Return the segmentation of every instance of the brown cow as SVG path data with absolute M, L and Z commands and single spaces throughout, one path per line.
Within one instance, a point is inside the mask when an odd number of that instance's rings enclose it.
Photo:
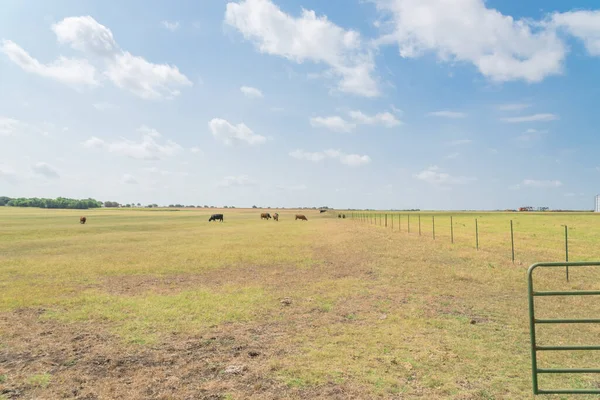
M 87 220 L 86 217 L 80 217 L 80 222 L 81 224 L 85 224 Z
M 261 213 L 261 219 L 265 219 L 267 220 L 271 218 L 271 215 L 268 213 Z
M 298 219 L 307 221 L 308 220 L 305 215 L 300 214 L 296 214 L 295 216 L 295 220 L 299 220 Z
M 278 213 L 274 213 L 273 216 L 274 221 L 278 221 L 279 215 Z

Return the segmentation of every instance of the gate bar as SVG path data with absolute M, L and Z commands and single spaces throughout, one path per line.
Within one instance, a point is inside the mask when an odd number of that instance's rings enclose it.
M 533 395 L 542 394 L 600 394 L 600 389 L 559 389 L 545 390 L 539 389 L 538 374 L 558 374 L 563 373 L 567 374 L 578 373 L 600 373 L 600 368 L 538 368 L 537 361 L 537 351 L 544 351 L 588 350 L 600 350 L 600 345 L 584 346 L 575 345 L 573 346 L 538 346 L 536 342 L 536 324 L 583 323 L 600 323 L 600 319 L 535 319 L 534 298 L 541 296 L 553 296 L 600 295 L 600 291 L 595 290 L 579 291 L 545 291 L 535 292 L 533 284 L 533 271 L 539 267 L 548 267 L 552 268 L 561 267 L 600 266 L 600 262 L 565 262 L 537 263 L 530 266 L 527 273 L 528 277 L 528 295 L 531 344 L 532 385 Z

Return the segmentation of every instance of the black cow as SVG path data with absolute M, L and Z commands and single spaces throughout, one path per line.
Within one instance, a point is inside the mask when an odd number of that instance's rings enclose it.
M 319 209 L 320 213 L 324 213 L 328 211 L 326 210 L 321 209 L 320 211 Z
M 222 223 L 224 220 L 223 214 L 214 214 L 210 217 L 209 222 L 214 221 L 220 220 Z

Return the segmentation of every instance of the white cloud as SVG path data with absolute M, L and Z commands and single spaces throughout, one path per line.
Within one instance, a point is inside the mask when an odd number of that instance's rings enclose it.
M 414 177 L 420 180 L 424 181 L 433 185 L 458 185 L 467 184 L 476 180 L 477 179 L 473 177 L 457 176 L 453 176 L 447 173 L 441 171 L 439 167 L 435 166 L 432 166 L 414 175 Z
M 525 179 L 522 183 L 523 186 L 537 188 L 554 188 L 562 186 L 562 182 L 558 180 L 541 180 Z
M 139 132 L 145 135 L 155 138 L 161 137 L 162 135 L 156 130 L 145 125 L 141 125 L 138 129 L 138 133 Z
M 135 177 L 129 174 L 124 174 L 121 179 L 121 183 L 124 184 L 137 184 L 139 183 Z
M 127 90 L 144 99 L 158 99 L 165 98 L 170 99 L 180 95 L 179 87 L 188 86 L 193 86 L 192 82 L 184 75 L 180 73 L 177 67 L 165 64 L 156 64 L 149 62 L 143 58 L 138 56 L 134 56 L 128 52 L 123 52 L 115 57 L 113 61 L 109 64 L 105 74 L 113 83 L 117 87 Z
M 225 187 L 248 186 L 253 186 L 257 183 L 246 175 L 241 175 L 239 176 L 228 176 L 224 178 L 221 182 L 219 182 L 218 186 Z
M 90 16 L 82 16 L 80 17 L 68 17 L 57 23 L 52 25 L 51 27 L 55 34 L 59 43 L 64 44 L 68 44 L 76 50 L 87 53 L 91 53 L 101 57 L 111 57 L 114 53 L 118 52 L 119 48 L 110 30 Z
M 57 169 L 51 165 L 44 162 L 39 162 L 32 166 L 32 169 L 35 174 L 43 176 L 49 179 L 56 179 L 60 177 L 59 173 Z
M 374 0 L 378 8 L 389 19 L 381 25 L 389 32 L 377 42 L 384 44 L 397 43 L 401 57 L 410 58 L 419 57 L 426 53 L 435 53 L 440 60 L 447 62 L 457 61 L 470 63 L 476 67 L 480 73 L 494 81 L 524 80 L 528 82 L 539 82 L 548 76 L 561 73 L 567 47 L 556 35 L 555 30 L 529 19 L 518 19 L 502 14 L 497 9 L 488 8 L 483 0 L 461 0 L 459 3 L 445 0 Z
M 351 132 L 359 125 L 380 125 L 388 128 L 392 128 L 402 124 L 403 123 L 392 114 L 387 112 L 378 113 L 372 116 L 364 114 L 363 112 L 357 110 L 351 111 L 348 114 L 352 122 L 345 119 L 339 116 L 317 117 L 314 117 L 309 120 L 312 127 L 321 127 L 338 132 Z
M 18 120 L 11 118 L 0 116 L 0 136 L 6 136 L 14 134 L 17 130 L 21 124 Z
M 562 13 L 555 13 L 552 18 L 552 22 L 556 27 L 563 28 L 572 35 L 583 41 L 586 49 L 591 56 L 600 56 L 600 11 L 589 11 L 581 10 Z
M 191 149 L 190 147 L 190 152 L 194 153 L 195 154 L 201 154 L 203 153 L 201 149 L 198 147 L 192 147 Z
M 466 118 L 468 114 L 461 112 L 457 112 L 453 111 L 443 110 L 444 111 L 429 112 L 428 115 L 431 116 L 447 118 L 455 119 Z
M 262 98 L 264 97 L 262 92 L 258 89 L 253 87 L 243 86 L 239 89 L 246 97 L 253 98 Z
M 346 30 L 329 21 L 326 16 L 318 17 L 314 11 L 303 9 L 300 17 L 294 17 L 285 13 L 270 0 L 243 0 L 239 2 L 228 2 L 225 15 L 225 23 L 235 28 L 248 40 L 252 41 L 262 53 L 280 56 L 296 63 L 307 61 L 325 64 L 331 67 L 327 75 L 338 78 L 337 90 L 373 98 L 379 94 L 378 84 L 373 77 L 375 66 L 373 56 L 362 41 L 360 33 L 352 30 Z
M 472 143 L 472 140 L 468 139 L 459 139 L 449 142 L 448 144 L 452 146 L 457 146 L 461 145 L 468 144 Z
M 241 123 L 234 125 L 223 119 L 217 118 L 213 118 L 208 124 L 211 132 L 214 137 L 222 141 L 227 145 L 231 145 L 235 142 L 244 142 L 251 145 L 263 144 L 266 140 L 266 137 L 260 135 L 255 133 L 247 126 L 243 123 Z
M 89 148 L 102 148 L 105 144 L 106 143 L 102 140 L 94 136 L 89 139 L 84 142 L 83 141 L 83 146 Z
M 11 61 L 27 72 L 55 80 L 73 87 L 86 86 L 94 87 L 99 84 L 96 78 L 96 69 L 86 60 L 61 57 L 48 64 L 44 64 L 31 56 L 22 48 L 11 40 L 1 40 L 0 52 L 5 54 Z
M 356 124 L 351 123 L 339 116 L 330 116 L 328 117 L 314 117 L 310 118 L 310 122 L 311 126 L 316 127 L 321 127 L 326 128 L 333 131 L 340 132 L 351 132 L 356 128 Z
M 3 40 L 1 50 L 15 63 L 26 71 L 51 78 L 73 86 L 83 85 L 94 86 L 99 84 L 95 76 L 96 68 L 90 63 L 91 59 L 102 71 L 102 76 L 109 79 L 115 86 L 128 91 L 144 99 L 153 99 L 172 98 L 180 94 L 179 88 L 193 85 L 193 83 L 174 66 L 166 64 L 154 64 L 141 57 L 132 54 L 119 48 L 110 30 L 90 16 L 67 17 L 51 27 L 54 32 L 59 43 L 69 45 L 74 49 L 89 56 L 90 60 L 82 59 L 68 59 L 60 56 L 54 63 L 44 65 L 30 56 L 27 52 L 11 41 Z
M 501 104 L 496 106 L 497 109 L 501 111 L 520 111 L 528 108 L 531 107 L 531 104 L 521 103 L 510 103 L 506 104 Z
M 543 114 L 535 114 L 526 116 L 518 117 L 510 117 L 500 119 L 504 122 L 510 123 L 533 122 L 540 122 L 551 121 L 559 119 L 558 115 L 547 113 Z
M 360 166 L 368 164 L 372 161 L 368 155 L 348 154 L 344 153 L 339 150 L 330 149 L 322 152 L 306 152 L 300 149 L 296 149 L 288 154 L 292 157 L 301 160 L 305 160 L 315 162 L 319 162 L 327 158 L 336 160 L 345 165 L 352 166 Z
M 136 159 L 145 160 L 154 160 L 163 159 L 174 155 L 181 150 L 181 146 L 169 139 L 163 144 L 158 143 L 155 139 L 161 136 L 160 133 L 150 128 L 143 126 L 137 130 L 144 134 L 141 142 L 138 142 L 123 138 L 119 140 L 110 143 L 96 137 L 92 137 L 84 142 L 83 146 L 89 148 L 97 148 L 104 149 L 109 152 Z
M 373 116 L 366 115 L 360 111 L 351 111 L 349 114 L 352 119 L 358 124 L 375 125 L 381 125 L 390 128 L 398 126 L 402 124 L 394 115 L 388 112 L 379 113 Z
M 168 21 L 165 20 L 161 21 L 161 23 L 165 28 L 173 32 L 177 30 L 180 26 L 180 25 L 179 21 Z
M 318 162 L 326 158 L 325 154 L 321 152 L 306 152 L 300 149 L 298 149 L 289 153 L 290 156 L 294 158 L 302 160 L 306 160 L 314 162 Z

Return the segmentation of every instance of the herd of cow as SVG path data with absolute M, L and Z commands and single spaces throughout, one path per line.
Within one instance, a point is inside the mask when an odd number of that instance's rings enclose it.
M 274 221 L 279 221 L 279 213 L 274 213 L 271 217 L 271 213 L 261 213 L 261 219 L 269 220 L 273 217 Z M 208 222 L 215 221 L 219 221 L 223 222 L 224 220 L 223 214 L 214 214 L 209 218 Z M 297 219 L 308 221 L 307 217 L 305 215 L 301 214 L 296 214 L 295 216 L 295 220 L 299 220 Z
M 276 221 L 279 221 L 279 213 L 274 213 L 271 217 L 271 213 L 261 213 L 261 219 L 268 220 L 272 218 Z M 223 222 L 224 218 L 223 214 L 214 214 L 209 218 L 208 222 L 215 221 L 219 221 Z M 307 217 L 302 214 L 295 214 L 295 220 L 301 220 L 308 221 Z M 87 218 L 83 215 L 80 219 L 80 224 L 86 224 Z M 346 218 L 344 214 L 338 214 L 338 218 Z M 324 210 L 319 210 L 322 212 Z

